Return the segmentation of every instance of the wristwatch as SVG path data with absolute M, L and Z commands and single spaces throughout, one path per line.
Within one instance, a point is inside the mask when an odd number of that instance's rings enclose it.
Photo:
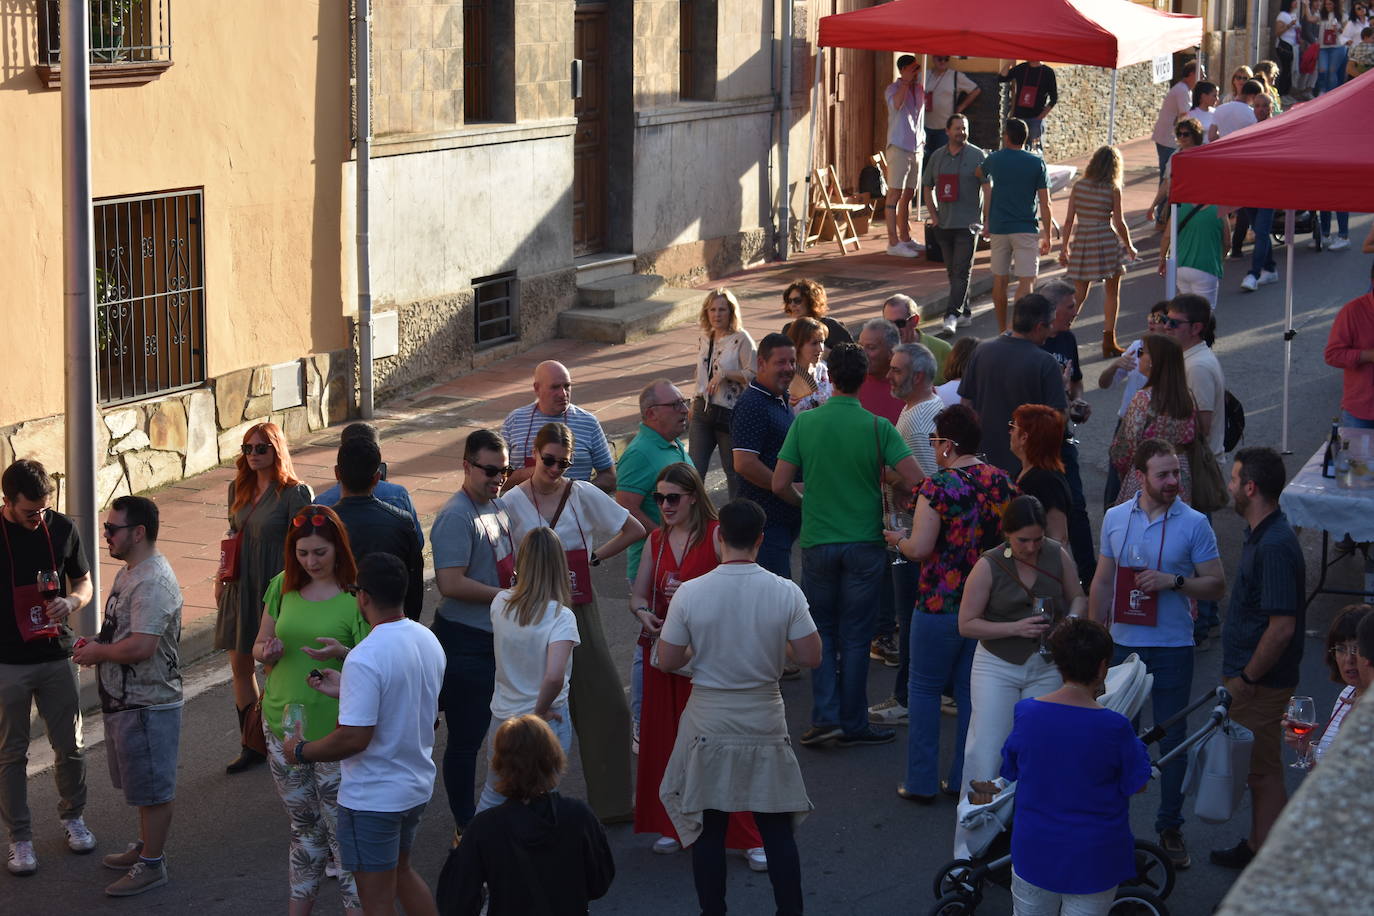
M 303 764 L 308 762 L 304 757 L 302 752 L 304 747 L 307 743 L 305 740 L 297 741 L 294 751 L 294 755 L 299 763 Z
M 1181 590 L 1184 586 L 1186 580 L 1183 575 L 1176 575 L 1174 578 L 1174 582 L 1172 588 L 1175 591 Z
M 595 567 L 599 566 L 601 561 L 600 559 L 594 551 L 592 551 L 589 556 L 589 560 L 590 566 Z

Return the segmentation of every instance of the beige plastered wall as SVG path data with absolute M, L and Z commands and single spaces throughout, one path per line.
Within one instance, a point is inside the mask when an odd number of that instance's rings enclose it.
M 348 5 L 307 2 L 162 0 L 171 4 L 173 65 L 159 79 L 142 86 L 94 87 L 91 93 L 92 178 L 96 198 L 204 187 L 207 377 L 343 347 L 347 342 L 340 283 L 343 162 L 349 157 Z M 63 412 L 63 264 L 60 90 L 44 88 L 36 73 L 37 1 L 5 14 L 5 40 L 0 45 L 0 234 L 0 331 L 7 340 L 22 333 L 24 358 L 0 363 L 0 426 Z

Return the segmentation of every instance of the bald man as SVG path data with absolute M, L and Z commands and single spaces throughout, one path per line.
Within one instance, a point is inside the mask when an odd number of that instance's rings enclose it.
M 573 463 L 566 473 L 568 479 L 588 481 L 610 494 L 616 490 L 616 475 L 610 448 L 596 415 L 571 404 L 572 380 L 567 366 L 549 359 L 537 365 L 534 372 L 533 389 L 537 400 L 511 412 L 504 420 L 501 432 L 509 447 L 511 464 L 517 468 L 506 481 L 506 490 L 528 479 L 532 475 L 535 461 L 534 442 L 540 429 L 548 423 L 563 423 L 572 430 L 575 440 Z

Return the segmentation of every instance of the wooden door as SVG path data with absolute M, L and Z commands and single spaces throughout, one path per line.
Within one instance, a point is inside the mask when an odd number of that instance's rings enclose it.
M 607 11 L 605 3 L 578 3 L 575 9 L 575 57 L 582 61 L 582 96 L 574 102 L 577 125 L 574 142 L 573 185 L 573 214 L 574 256 L 604 251 L 607 221 L 607 116 L 606 93 L 607 37 Z
M 820 132 L 821 148 L 817 150 L 818 161 L 812 165 L 817 168 L 830 164 L 835 166 L 841 187 L 852 190 L 857 183 L 858 174 L 881 145 L 875 146 L 873 138 L 886 135 L 885 109 L 875 94 L 875 60 L 879 52 L 852 49 L 826 48 L 819 110 L 824 126 Z M 849 12 L 872 5 L 870 0 L 827 0 L 828 14 Z

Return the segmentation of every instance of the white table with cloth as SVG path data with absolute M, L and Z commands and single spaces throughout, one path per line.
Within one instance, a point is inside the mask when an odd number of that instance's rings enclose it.
M 1334 559 L 1329 558 L 1331 535 L 1343 540 L 1347 535 L 1355 544 L 1366 545 L 1374 541 L 1374 430 L 1341 427 L 1338 431 L 1342 441 L 1349 443 L 1350 471 L 1334 479 L 1321 476 L 1327 444 L 1322 444 L 1288 483 L 1280 497 L 1280 505 L 1293 527 L 1318 529 L 1322 531 L 1322 549 L 1319 581 L 1308 597 L 1307 604 L 1319 593 L 1364 597 L 1365 592 L 1325 588 L 1328 568 L 1356 551 L 1338 551 Z

